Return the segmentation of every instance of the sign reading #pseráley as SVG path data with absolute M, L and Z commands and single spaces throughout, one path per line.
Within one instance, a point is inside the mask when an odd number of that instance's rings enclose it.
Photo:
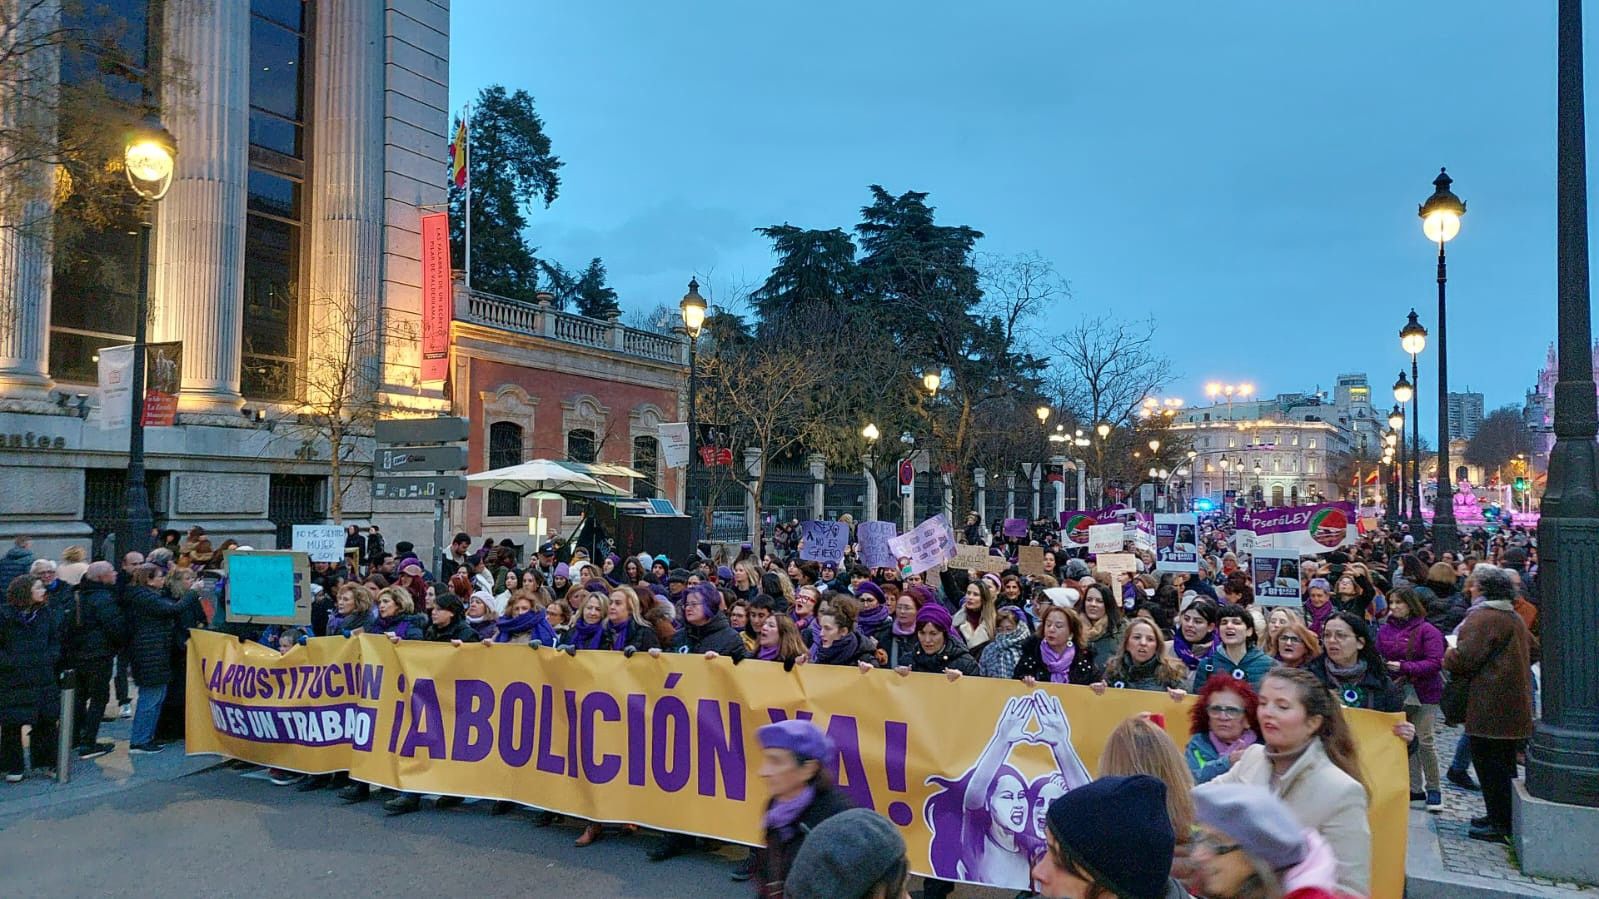
M 1325 553 L 1358 540 L 1354 503 L 1339 501 L 1306 506 L 1264 509 L 1256 511 L 1238 510 L 1234 518 L 1239 536 L 1249 535 L 1255 548 L 1293 549 L 1303 554 Z

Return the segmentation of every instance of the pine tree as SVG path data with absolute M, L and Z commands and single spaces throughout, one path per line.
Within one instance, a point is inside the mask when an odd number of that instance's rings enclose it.
M 607 285 L 607 272 L 600 257 L 594 257 L 581 275 L 577 277 L 573 289 L 573 298 L 576 310 L 579 314 L 590 317 L 604 319 L 621 313 L 616 292 Z

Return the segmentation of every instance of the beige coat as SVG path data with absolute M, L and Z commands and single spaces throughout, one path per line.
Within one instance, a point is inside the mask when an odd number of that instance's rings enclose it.
M 1314 829 L 1331 847 L 1338 861 L 1337 881 L 1341 888 L 1365 897 L 1369 890 L 1372 839 L 1367 818 L 1367 796 L 1363 787 L 1329 760 L 1320 742 L 1316 739 L 1280 779 L 1274 791 L 1293 811 L 1304 826 Z M 1270 787 L 1272 767 L 1262 744 L 1248 748 L 1241 759 L 1226 772 L 1196 789 L 1202 791 L 1215 783 L 1240 783 Z

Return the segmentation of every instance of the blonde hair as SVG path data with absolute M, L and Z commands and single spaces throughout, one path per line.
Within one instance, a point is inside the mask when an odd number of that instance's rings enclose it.
M 786 608 L 792 608 L 796 593 L 793 582 L 784 571 L 779 570 L 774 572 L 778 580 L 780 591 Z M 816 596 L 818 603 L 820 598 L 820 591 L 817 591 Z M 756 584 L 758 590 L 760 586 L 759 580 Z
M 643 616 L 642 604 L 637 592 L 633 587 L 623 584 L 612 588 L 608 598 L 613 598 L 618 594 L 622 595 L 628 607 L 628 616 L 633 623 L 643 627 L 649 627 Z
M 1125 674 L 1121 669 L 1124 659 L 1130 658 L 1128 647 L 1130 637 L 1136 627 L 1148 627 L 1156 641 L 1156 658 L 1160 661 L 1156 672 L 1165 687 L 1181 687 L 1190 674 L 1185 664 L 1169 653 L 1167 644 L 1159 627 L 1152 619 L 1135 617 L 1129 620 L 1119 642 L 1117 655 L 1106 663 L 1102 680 L 1111 681 Z
M 1123 721 L 1108 737 L 1099 759 L 1098 777 L 1144 774 L 1155 777 L 1166 784 L 1167 809 L 1171 824 L 1180 841 L 1185 842 L 1194 822 L 1195 812 L 1191 793 L 1194 787 L 1193 776 L 1179 749 L 1165 731 L 1143 716 L 1134 716 Z
M 1267 610 L 1266 617 L 1267 626 L 1264 631 L 1261 646 L 1263 652 L 1274 657 L 1277 649 L 1277 635 L 1270 634 L 1270 619 L 1272 615 L 1280 611 L 1286 615 L 1289 623 L 1283 629 L 1283 631 L 1291 630 L 1294 624 L 1304 625 L 1304 619 L 1299 610 L 1284 606 L 1276 606 Z
M 380 605 L 384 598 L 391 599 L 400 610 L 401 614 L 408 615 L 414 614 L 415 610 L 414 600 L 408 589 L 397 587 L 389 587 L 378 593 L 375 604 Z
M 86 552 L 82 546 L 70 546 L 63 550 L 61 557 L 62 563 L 77 563 L 85 561 L 86 557 Z
M 348 592 L 352 600 L 355 614 L 364 615 L 370 612 L 375 604 L 375 598 L 371 589 L 363 584 L 347 583 L 340 593 Z

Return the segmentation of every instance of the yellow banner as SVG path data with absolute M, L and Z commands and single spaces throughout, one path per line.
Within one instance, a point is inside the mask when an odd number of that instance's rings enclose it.
M 986 813 L 1006 816 L 1022 850 L 1034 848 L 1047 801 L 1095 772 L 1101 746 L 1120 721 L 1141 711 L 1159 711 L 1179 748 L 1187 743 L 1189 698 L 1177 704 L 1163 694 L 1049 685 L 1030 690 L 1017 681 L 970 677 L 951 683 L 941 676 L 809 665 L 785 672 L 780 664 L 687 656 L 581 652 L 573 655 L 521 645 L 400 643 L 374 636 L 315 639 L 286 653 L 211 632 L 195 630 L 189 643 L 187 745 L 189 753 L 214 753 L 309 774 L 345 770 L 360 780 L 415 792 L 509 800 L 598 821 L 630 823 L 750 844 L 761 843 L 760 818 L 768 798 L 758 778 L 758 727 L 784 718 L 811 716 L 837 746 L 836 780 L 858 806 L 874 808 L 901 826 L 914 872 L 1022 889 L 1006 874 L 983 874 L 960 856 L 965 789 L 984 780 Z M 1371 794 L 1373 896 L 1402 895 L 1408 811 L 1406 747 L 1390 731 L 1401 716 L 1358 711 L 1350 714 Z

